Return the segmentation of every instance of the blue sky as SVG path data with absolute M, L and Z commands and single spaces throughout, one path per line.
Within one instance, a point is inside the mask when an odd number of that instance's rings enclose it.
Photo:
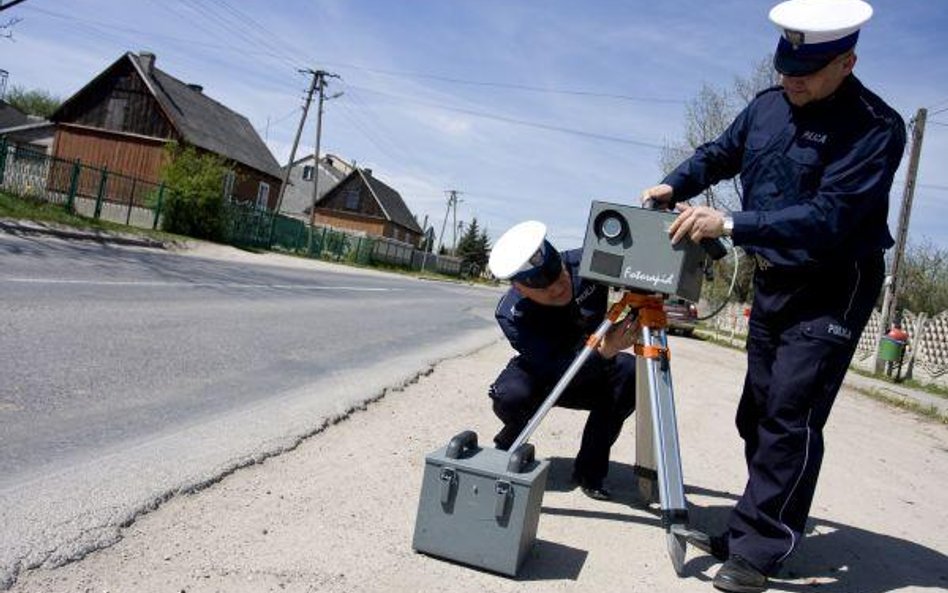
M 400 191 L 412 211 L 440 231 L 445 212 L 445 189 L 462 191 L 457 217 L 465 222 L 476 216 L 494 238 L 514 223 L 534 217 L 549 224 L 553 240 L 562 248 L 580 245 L 590 199 L 637 202 L 641 189 L 660 181 L 659 148 L 682 137 L 686 105 L 704 83 L 725 88 L 774 49 L 778 35 L 766 16 L 773 3 L 754 0 L 617 1 L 503 0 L 28 0 L 2 15 L 19 18 L 12 42 L 0 40 L 0 67 L 8 71 L 11 85 L 45 89 L 67 98 L 124 52 L 146 50 L 157 53 L 157 66 L 183 81 L 203 84 L 205 93 L 250 118 L 281 163 L 287 161 L 307 81 L 297 68 L 320 68 L 339 74 L 329 91 L 345 93 L 326 104 L 322 149 L 357 162 Z M 856 74 L 909 121 L 919 107 L 948 108 L 948 46 L 942 32 L 948 29 L 948 11 L 942 0 L 874 0 L 875 16 L 862 33 Z M 925 136 L 909 239 L 928 238 L 948 248 L 948 110 L 931 116 Z M 898 172 L 892 194 L 890 223 L 894 231 L 905 172 Z M 312 151 L 316 127 L 311 123 L 304 132 L 301 151 Z

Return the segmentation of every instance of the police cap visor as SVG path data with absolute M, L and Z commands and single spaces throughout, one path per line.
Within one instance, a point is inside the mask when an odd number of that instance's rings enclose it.
M 560 276 L 563 270 L 562 260 L 559 254 L 555 249 L 549 248 L 545 254 L 544 260 L 542 264 L 513 276 L 511 280 L 524 285 L 530 288 L 539 289 L 545 289 L 554 283 Z

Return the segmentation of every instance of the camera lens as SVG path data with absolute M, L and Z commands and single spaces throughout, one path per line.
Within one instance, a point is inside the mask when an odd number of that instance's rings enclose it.
M 602 221 L 600 229 L 603 236 L 609 239 L 616 239 L 622 234 L 623 228 L 622 222 L 616 216 L 608 216 Z

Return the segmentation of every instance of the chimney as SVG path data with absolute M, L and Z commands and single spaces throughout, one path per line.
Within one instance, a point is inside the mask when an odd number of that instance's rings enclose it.
M 368 168 L 364 168 L 362 169 L 365 174 L 369 176 L 372 176 L 372 169 Z
M 203 91 L 203 86 L 198 84 L 192 83 L 188 83 L 187 85 L 190 89 L 200 93 Z
M 139 51 L 139 57 L 143 65 L 145 72 L 148 76 L 152 76 L 153 74 L 156 57 L 154 53 L 145 51 Z

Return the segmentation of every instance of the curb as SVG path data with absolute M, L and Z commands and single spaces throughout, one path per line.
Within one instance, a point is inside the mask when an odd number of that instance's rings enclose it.
M 0 219 L 0 231 L 16 235 L 43 235 L 74 240 L 85 240 L 123 245 L 167 249 L 172 243 L 165 242 L 145 237 L 130 235 L 124 235 L 89 229 L 85 229 L 40 223 L 32 221 L 24 221 L 9 219 Z

